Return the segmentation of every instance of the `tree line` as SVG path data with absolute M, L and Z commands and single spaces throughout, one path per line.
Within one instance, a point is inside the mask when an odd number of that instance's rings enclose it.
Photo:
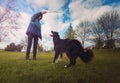
M 119 41 L 118 42 L 120 46 L 120 16 L 117 11 L 113 10 L 114 11 L 106 12 L 93 22 L 94 21 L 87 21 L 89 20 L 81 21 L 75 28 L 74 30 L 72 26 L 71 25 L 68 29 L 65 35 L 65 38 L 76 39 L 80 40 L 82 45 L 84 46 L 86 41 L 92 42 L 95 43 L 95 48 L 102 48 L 103 46 L 107 48 L 115 48 L 115 41 Z M 18 31 L 16 30 L 19 29 L 18 22 L 18 20 L 21 16 L 19 12 L 19 8 L 14 4 L 15 0 L 6 0 L 6 3 L 3 8 L 4 9 L 0 9 L 0 42 L 4 40 L 5 38 L 9 37 L 10 33 L 11 34 L 14 36 L 16 35 L 12 32 Z M 26 40 L 21 43 L 24 49 L 25 48 L 27 44 L 26 45 Z M 2 0 L 0 0 L 0 5 L 2 5 Z M 43 51 L 43 47 L 41 46 L 40 46 L 40 50 L 42 49 Z
M 21 52 L 23 47 L 21 44 L 15 45 L 15 43 L 10 43 L 10 44 L 6 46 L 5 51 L 10 51 L 17 52 Z
M 23 49 L 23 47 L 25 51 L 26 50 L 26 46 L 25 45 L 24 46 L 25 42 L 24 43 L 23 45 L 22 41 L 21 44 L 17 44 L 16 46 L 16 44 L 12 42 L 11 44 L 10 42 L 10 44 L 6 46 L 4 50 L 7 51 L 17 52 L 21 52 Z M 37 49 L 38 47 L 38 52 L 40 52 L 44 51 L 44 50 L 43 46 L 38 44 Z
M 70 26 L 67 31 L 65 37 L 66 38 L 71 38 L 80 40 L 82 45 L 84 46 L 86 40 L 87 41 L 91 41 L 95 43 L 95 48 L 103 48 L 101 47 L 110 48 L 115 48 L 115 41 L 118 40 L 119 40 L 118 44 L 119 42 L 119 46 L 120 44 L 120 16 L 117 11 L 109 11 L 111 12 L 106 12 L 93 22 L 89 21 L 85 21 L 87 20 L 81 22 L 77 25 L 75 30 L 72 30 L 74 29 Z M 71 35 L 73 36 L 70 36 Z M 90 38 L 91 37 L 93 38 Z

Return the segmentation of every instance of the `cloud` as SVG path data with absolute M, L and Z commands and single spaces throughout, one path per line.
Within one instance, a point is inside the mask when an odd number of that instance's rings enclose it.
M 34 2 L 37 7 L 40 8 L 46 7 L 48 10 L 53 11 L 59 11 L 64 4 L 65 1 L 63 0 L 35 0 Z
M 37 12 L 41 11 L 42 9 L 46 9 L 50 11 L 61 11 L 62 6 L 64 6 L 64 3 L 67 1 L 63 0 L 24 0 L 27 4 L 28 5 L 30 6 L 27 8 L 31 8 L 31 9 L 34 13 Z
M 25 39 L 26 33 L 26 31 L 28 27 L 30 21 L 31 15 L 27 13 L 21 12 L 21 18 L 19 20 L 19 25 L 18 25 L 20 29 L 18 29 L 16 35 L 17 33 L 16 37 L 20 40 L 17 41 L 19 42 L 24 39 Z
M 71 3 L 69 6 L 70 11 L 71 9 L 71 18 L 73 21 L 73 27 L 77 27 L 75 26 L 82 21 L 86 20 L 90 21 L 94 21 L 95 20 L 105 12 L 109 11 L 113 8 L 112 7 L 108 5 L 102 6 L 102 0 L 85 0 L 87 1 L 80 0 L 76 0 L 72 2 Z
M 108 12 L 112 10 L 113 8 L 110 6 L 102 6 L 98 8 L 95 8 L 93 11 L 94 16 L 93 17 L 94 21 L 96 19 L 106 12 Z
M 118 13 L 120 16 L 120 6 L 118 6 L 114 8 Z

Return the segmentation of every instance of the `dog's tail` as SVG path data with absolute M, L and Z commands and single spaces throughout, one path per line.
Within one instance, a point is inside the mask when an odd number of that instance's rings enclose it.
M 93 50 L 87 49 L 88 50 L 83 50 L 82 53 L 81 52 L 79 56 L 83 62 L 87 63 L 91 61 L 93 59 L 94 55 L 92 51 Z
M 68 52 L 72 52 L 70 54 L 74 55 L 79 55 L 79 56 L 83 62 L 87 63 L 91 61 L 94 56 L 93 52 L 91 51 L 93 50 L 91 50 L 87 48 L 88 49 L 83 49 L 83 48 L 80 42 L 76 40 L 71 40 L 69 43 L 71 47 L 69 48 L 72 49 L 76 49 L 74 53 L 73 50 Z M 76 53 L 77 53 L 78 54 L 76 54 Z

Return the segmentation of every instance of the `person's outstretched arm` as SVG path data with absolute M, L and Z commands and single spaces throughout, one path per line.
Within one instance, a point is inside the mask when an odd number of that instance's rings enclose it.
M 32 21 L 35 21 L 36 18 L 37 20 L 40 15 L 42 18 L 42 13 L 40 12 L 38 13 L 33 15 L 32 17 Z

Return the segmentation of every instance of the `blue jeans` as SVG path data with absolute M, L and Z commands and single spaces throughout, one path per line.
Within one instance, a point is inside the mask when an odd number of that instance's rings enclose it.
M 29 60 L 30 51 L 32 43 L 32 40 L 34 40 L 33 49 L 33 60 L 36 60 L 37 47 L 38 43 L 38 36 L 30 33 L 28 35 L 28 43 L 26 53 L 26 60 Z

